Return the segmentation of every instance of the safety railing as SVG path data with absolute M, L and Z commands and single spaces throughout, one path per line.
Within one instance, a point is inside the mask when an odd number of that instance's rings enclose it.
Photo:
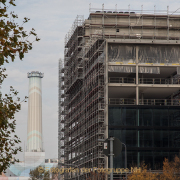
M 180 104 L 180 99 L 142 99 L 144 100 L 140 99 L 139 101 L 139 105 L 151 105 L 166 106 L 179 106 Z
M 180 79 L 178 78 L 139 78 L 139 84 L 180 84 Z M 110 77 L 108 80 L 109 83 L 131 83 L 135 84 L 136 82 L 136 78 L 119 77 Z
M 136 104 L 136 100 L 134 99 L 120 98 L 109 98 L 108 103 L 110 105 L 124 105 L 122 104 L 127 105 L 135 105 Z
M 139 78 L 139 84 L 180 84 L 180 79 L 174 78 Z
M 135 84 L 136 80 L 135 82 L 135 78 L 119 77 L 110 77 L 108 81 L 110 82 L 108 83 L 131 83 Z
M 150 105 L 165 106 L 179 106 L 180 104 L 180 99 L 139 99 L 139 105 Z M 108 104 L 111 105 L 136 105 L 136 99 L 120 98 L 109 98 L 108 100 Z

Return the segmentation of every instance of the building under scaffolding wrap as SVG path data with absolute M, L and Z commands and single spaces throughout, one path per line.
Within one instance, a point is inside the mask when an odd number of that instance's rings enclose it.
M 77 16 L 72 28 L 65 39 L 64 62 L 60 61 L 59 76 L 59 144 L 59 162 L 64 161 L 65 167 L 84 168 L 100 167 L 109 168 L 108 158 L 102 154 L 103 143 L 98 141 L 98 139 L 105 139 L 111 136 L 119 138 L 127 147 L 127 167 L 138 165 L 144 160 L 146 164 L 150 165 L 151 169 L 161 169 L 164 157 L 172 159 L 174 155 L 179 153 L 180 143 L 180 99 L 179 95 L 180 89 L 180 15 L 176 12 L 150 11 L 146 12 L 140 11 L 104 10 L 106 9 L 93 11 L 92 8 L 88 19 L 84 20 L 82 16 Z M 78 172 L 64 173 L 64 179 L 88 179 L 92 175 L 88 172 Z M 124 157 L 124 149 L 119 157 L 114 158 L 114 168 L 120 167 L 125 168 Z

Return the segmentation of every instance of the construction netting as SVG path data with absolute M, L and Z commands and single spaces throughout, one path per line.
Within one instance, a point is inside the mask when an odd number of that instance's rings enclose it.
M 136 67 L 130 66 L 108 66 L 108 72 L 116 72 L 131 73 L 136 73 Z M 145 73 L 156 74 L 160 74 L 160 68 L 158 67 L 138 67 L 138 72 L 141 73 Z
M 114 62 L 131 63 L 135 63 L 136 61 L 136 49 L 135 49 L 136 47 L 131 45 L 127 45 L 123 44 L 124 45 L 114 44 L 110 44 L 108 47 L 108 56 L 109 62 Z
M 179 63 L 180 61 L 180 47 L 175 45 L 144 45 L 134 45 L 116 44 L 109 44 L 108 49 L 108 56 L 109 62 L 121 62 L 126 64 L 127 63 L 136 63 L 136 47 L 138 50 L 138 62 L 141 63 Z

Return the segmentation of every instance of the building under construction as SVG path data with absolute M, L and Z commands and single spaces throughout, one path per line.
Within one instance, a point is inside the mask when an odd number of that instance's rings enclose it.
M 178 12 L 160 11 L 155 11 L 107 10 L 103 9 L 99 10 L 91 10 L 88 19 L 83 20 L 83 16 L 77 16 L 72 28 L 65 39 L 64 52 L 64 61 L 60 60 L 59 76 L 59 165 L 63 159 L 65 167 L 83 168 L 102 167 L 108 168 L 108 159 L 103 153 L 103 143 L 98 139 L 105 139 L 111 136 L 119 138 L 127 147 L 127 167 L 138 166 L 143 161 L 153 169 L 160 169 L 165 157 L 172 159 L 174 155 L 179 153 L 180 145 L 180 100 L 179 96 L 180 88 L 180 15 Z M 64 179 L 86 179 L 90 176 L 90 172 L 64 174 Z M 114 158 L 114 168 L 120 167 L 125 168 L 124 158 L 125 153 L 123 148 L 120 156 Z

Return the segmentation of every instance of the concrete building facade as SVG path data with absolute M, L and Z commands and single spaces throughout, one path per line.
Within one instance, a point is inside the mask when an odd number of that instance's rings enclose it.
M 161 168 L 164 157 L 172 159 L 174 155 L 179 153 L 180 143 L 179 123 L 180 117 L 180 102 L 179 98 L 180 86 L 180 30 L 180 15 L 167 11 L 166 13 L 152 12 L 120 11 L 103 10 L 97 11 L 92 11 L 89 15 L 88 19 L 84 20 L 82 16 L 77 17 L 70 32 L 65 39 L 64 64 L 60 66 L 59 115 L 59 163 L 63 158 L 65 164 L 74 165 L 79 168 L 103 167 L 108 168 L 108 159 L 103 153 L 103 143 L 98 141 L 98 139 L 105 139 L 111 136 L 119 138 L 127 147 L 127 168 L 135 165 L 139 166 L 140 162 L 144 160 L 153 169 L 157 169 Z M 81 172 L 65 174 L 65 179 L 82 179 L 91 175 L 88 173 Z M 125 168 L 124 157 L 125 153 L 123 148 L 121 155 L 114 159 L 114 167 Z

